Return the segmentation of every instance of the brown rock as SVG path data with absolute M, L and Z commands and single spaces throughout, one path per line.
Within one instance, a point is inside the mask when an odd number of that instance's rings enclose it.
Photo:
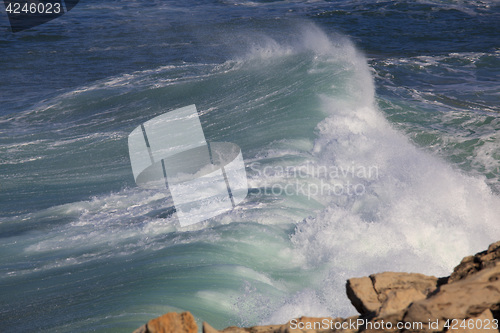
M 470 275 L 475 273 L 483 269 L 495 266 L 496 262 L 500 261 L 500 240 L 498 242 L 491 244 L 486 251 L 479 252 L 473 256 L 469 256 L 464 258 L 458 266 L 456 266 L 453 272 L 450 276 L 448 282 L 449 283 L 455 282 L 465 278 Z
M 434 276 L 430 276 L 414 273 L 403 273 L 386 272 L 377 274 L 370 275 L 375 291 L 378 295 L 378 299 L 382 304 L 377 313 L 378 317 L 398 312 L 404 309 L 413 302 L 424 299 L 429 294 L 437 288 L 438 279 Z
M 383 332 L 388 333 L 399 332 L 397 326 L 398 322 L 401 322 L 403 315 L 402 311 L 399 313 L 394 313 L 386 316 L 373 318 L 360 330 L 360 332 L 367 333 L 379 333 Z
M 403 289 L 399 290 L 395 290 L 391 291 L 386 294 L 386 300 L 378 311 L 377 316 L 381 316 L 381 317 L 396 313 L 401 311 L 408 307 L 412 303 L 419 300 L 425 299 L 427 297 L 421 291 L 414 289 Z
M 409 307 L 404 319 L 405 321 L 416 322 L 425 322 L 438 319 L 442 322 L 448 319 L 464 319 L 474 317 L 479 315 L 493 306 L 500 302 L 500 265 L 485 269 L 466 278 L 457 282 L 441 286 L 437 292 L 426 299 L 414 303 Z
M 462 325 L 462 321 L 457 321 L 457 328 L 451 328 L 446 332 L 453 333 L 476 333 L 487 332 L 491 333 L 498 332 L 498 329 L 493 329 L 493 321 L 494 319 L 491 311 L 488 309 L 476 317 L 468 319 L 464 321 L 463 325 Z M 460 326 L 464 326 L 467 328 L 460 327 Z M 450 323 L 453 325 L 453 322 Z
M 202 332 L 205 333 L 219 333 L 221 332 L 214 328 L 206 322 L 203 322 L 202 325 Z
M 389 293 L 395 290 L 405 290 L 412 289 L 420 292 L 421 294 L 426 295 L 433 291 L 437 288 L 437 278 L 433 276 L 428 276 L 416 273 L 403 273 L 386 272 L 382 273 L 371 275 L 370 276 L 373 282 L 374 288 L 377 293 L 380 302 L 385 302 Z
M 133 333 L 148 333 L 146 324 L 144 325 L 143 325 L 134 331 Z
M 352 304 L 356 309 L 362 316 L 372 315 L 376 313 L 382 305 L 375 290 L 371 279 L 367 277 L 363 277 L 359 278 L 352 278 L 347 281 L 346 286 L 346 293 Z
M 329 323 L 333 318 L 321 317 L 304 317 L 296 318 L 296 322 L 294 326 L 298 326 L 298 328 L 293 329 L 291 321 L 287 323 L 285 330 L 286 333 L 299 333 L 328 332 L 330 331 L 328 327 L 324 328 L 323 321 L 325 320 Z
M 344 333 L 355 333 L 359 331 L 359 327 L 358 329 L 352 327 L 356 327 L 354 323 L 351 327 L 351 323 L 356 322 L 359 318 L 359 316 L 353 316 L 345 319 L 339 318 L 335 319 L 341 322 L 340 327 L 346 327 L 339 330 L 333 332 Z
M 248 333 L 249 328 L 242 328 L 235 326 L 231 326 L 226 328 L 221 332 L 228 333 Z
M 349 279 L 346 285 L 347 294 L 351 302 L 362 316 L 382 316 L 397 312 L 402 310 L 415 301 L 424 299 L 429 294 L 437 288 L 438 280 L 436 277 L 413 273 L 404 273 L 384 272 L 366 277 Z
M 250 333 L 277 333 L 279 332 L 281 327 L 286 325 L 268 325 L 266 326 L 256 326 L 248 328 L 247 331 Z
M 188 312 L 184 312 L 180 314 L 172 312 L 151 320 L 147 324 L 147 333 L 197 333 L 198 330 L 197 325 L 192 315 Z
M 206 323 L 208 329 L 212 329 L 210 331 L 206 331 L 206 333 L 218 333 L 216 332 L 223 333 L 273 333 L 288 332 L 286 329 L 288 325 L 273 325 L 261 326 L 257 326 L 246 328 L 242 328 L 235 326 L 228 327 L 221 331 L 216 330 L 212 327 Z

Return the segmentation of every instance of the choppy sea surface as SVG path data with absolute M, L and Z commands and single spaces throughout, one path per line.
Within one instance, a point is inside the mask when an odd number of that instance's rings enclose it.
M 356 313 L 345 295 L 345 279 L 383 271 L 408 271 L 447 276 L 463 256 L 479 251 L 500 237 L 500 4 L 496 1 L 324 1 L 152 0 L 110 1 L 82 0 L 73 10 L 58 19 L 23 32 L 11 33 L 3 6 L 0 21 L 0 332 L 130 332 L 152 318 L 169 311 L 191 311 L 198 321 L 209 321 L 215 328 L 285 322 L 296 316 L 347 316 Z M 241 147 L 250 188 L 248 198 L 232 211 L 198 224 L 181 227 L 168 206 L 168 193 L 137 188 L 132 175 L 127 144 L 128 134 L 143 122 L 171 110 L 196 103 L 207 140 L 233 142 Z

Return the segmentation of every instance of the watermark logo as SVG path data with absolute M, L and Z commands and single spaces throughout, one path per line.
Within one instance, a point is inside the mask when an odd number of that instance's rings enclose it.
M 80 0 L 4 0 L 5 7 L 9 20 L 12 32 L 19 32 L 45 23 L 61 16 L 73 8 Z
M 357 197 L 365 195 L 367 191 L 367 187 L 373 182 L 379 179 L 379 171 L 378 166 L 374 165 L 369 166 L 352 164 L 345 166 L 307 164 L 298 166 L 268 165 L 263 165 L 259 162 L 252 162 L 249 166 L 254 176 L 263 181 L 262 186 L 258 188 L 253 192 L 268 194 L 275 196 L 284 196 L 299 195 L 307 197 L 309 199 L 319 196 L 338 196 Z M 270 183 L 266 182 L 270 179 Z M 276 182 L 277 179 L 281 181 Z
M 231 210 L 245 199 L 248 193 L 248 187 L 244 162 L 240 148 L 233 143 L 219 142 L 207 143 L 195 105 L 190 105 L 164 114 L 156 117 L 135 128 L 128 137 L 128 145 L 133 174 L 137 185 L 144 188 L 170 190 L 181 227 L 197 223 Z

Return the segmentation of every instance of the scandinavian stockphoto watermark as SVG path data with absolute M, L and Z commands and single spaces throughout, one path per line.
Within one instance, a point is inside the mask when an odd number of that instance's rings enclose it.
M 348 165 L 320 165 L 312 163 L 289 166 L 263 164 L 259 162 L 250 163 L 246 169 L 241 150 L 236 144 L 224 142 L 207 142 L 201 124 L 195 105 L 189 105 L 163 114 L 147 121 L 134 129 L 128 137 L 128 147 L 134 180 L 138 186 L 149 189 L 159 189 L 170 193 L 180 225 L 185 226 L 200 222 L 232 210 L 248 196 L 247 170 L 252 174 L 251 178 L 259 180 L 259 185 L 252 188 L 252 194 L 258 193 L 275 196 L 292 196 L 301 195 L 309 198 L 319 196 L 360 196 L 365 194 L 369 185 L 379 177 L 378 166 Z
M 185 226 L 197 223 L 231 210 L 245 199 L 248 193 L 247 177 L 241 151 L 236 144 L 224 142 L 207 142 L 201 124 L 195 105 L 191 105 L 168 112 L 143 123 L 132 131 L 128 138 L 129 153 L 133 174 L 137 185 L 144 188 L 169 191 L 173 200 L 177 216 L 181 226 Z
M 248 166 L 254 176 L 259 179 L 263 180 L 263 185 L 256 189 L 257 192 L 277 196 L 284 195 L 288 196 L 293 195 L 301 195 L 310 198 L 318 196 L 363 196 L 367 191 L 367 186 L 379 178 L 379 169 L 377 165 L 356 165 L 352 163 L 349 165 L 320 165 L 312 163 L 308 163 L 303 165 L 292 165 L 288 166 L 278 165 L 264 165 L 259 162 L 253 162 Z

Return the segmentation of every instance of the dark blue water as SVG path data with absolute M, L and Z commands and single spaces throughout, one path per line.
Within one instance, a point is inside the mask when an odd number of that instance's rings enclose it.
M 23 32 L 11 33 L 3 6 L 0 22 L 0 331 L 131 332 L 147 320 L 169 311 L 191 311 L 199 322 L 206 320 L 216 327 L 284 322 L 298 315 L 348 316 L 356 313 L 344 295 L 344 279 L 386 270 L 416 271 L 436 275 L 447 275 L 463 256 L 485 248 L 500 237 L 500 5 L 494 1 L 82 1 L 68 13 L 55 20 Z M 128 158 L 127 136 L 136 126 L 166 111 L 196 103 L 207 140 L 234 142 L 242 148 L 250 190 L 246 201 L 230 212 L 193 226 L 181 227 L 168 210 L 169 195 L 136 187 Z M 317 191 L 326 186 L 337 191 Z

